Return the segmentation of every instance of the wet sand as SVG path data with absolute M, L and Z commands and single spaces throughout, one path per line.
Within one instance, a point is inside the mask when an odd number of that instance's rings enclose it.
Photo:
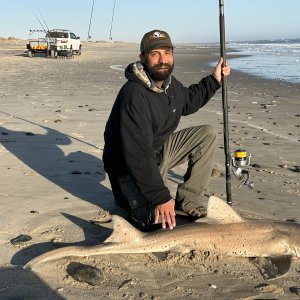
M 0 40 L 0 103 L 1 175 L 0 298 L 41 299 L 157 299 L 297 299 L 289 288 L 299 286 L 300 272 L 299 260 L 294 261 L 290 272 L 284 277 L 267 282 L 256 268 L 247 259 L 206 256 L 199 254 L 169 254 L 164 260 L 152 254 L 124 255 L 110 255 L 77 259 L 67 258 L 47 264 L 34 272 L 21 268 L 25 263 L 39 254 L 64 245 L 94 245 L 103 241 L 111 232 L 110 214 L 124 214 L 115 207 L 108 179 L 103 169 L 102 156 L 104 127 L 114 100 L 121 86 L 125 81 L 123 71 L 128 63 L 138 60 L 138 45 L 117 43 L 84 43 L 82 56 L 71 59 L 48 59 L 44 57 L 28 58 L 25 52 L 27 41 L 12 41 Z M 250 189 L 232 175 L 233 208 L 246 217 L 254 219 L 265 218 L 275 220 L 299 219 L 300 205 L 299 153 L 300 145 L 300 85 L 272 81 L 233 71 L 228 83 L 230 142 L 231 151 L 243 146 L 251 153 L 250 180 L 254 182 L 254 188 Z M 225 191 L 221 91 L 207 105 L 193 116 L 182 118 L 179 128 L 202 124 L 214 125 L 219 131 L 219 147 L 215 158 L 214 173 L 206 192 L 207 196 L 214 194 L 225 199 Z M 175 52 L 175 76 L 187 85 L 212 72 L 209 62 L 218 60 L 218 49 L 197 49 L 179 44 Z M 73 262 L 96 266 L 102 271 L 104 278 L 99 286 L 94 286 L 74 280 L 67 272 Z M 177 184 L 182 178 L 186 166 L 179 166 L 169 173 L 170 190 L 175 193 Z M 29 236 L 30 240 L 13 245 L 10 240 L 21 235 Z

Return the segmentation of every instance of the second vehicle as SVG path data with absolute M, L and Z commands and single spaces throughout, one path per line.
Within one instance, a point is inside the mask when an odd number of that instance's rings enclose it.
M 50 47 L 49 51 L 52 58 L 56 58 L 58 56 L 71 56 L 74 54 L 81 55 L 81 51 L 82 45 L 80 39 L 80 37 L 78 37 L 73 33 L 69 30 L 61 29 L 52 29 L 54 30 L 49 30 L 46 35 L 46 39 L 49 39 L 50 43 Z

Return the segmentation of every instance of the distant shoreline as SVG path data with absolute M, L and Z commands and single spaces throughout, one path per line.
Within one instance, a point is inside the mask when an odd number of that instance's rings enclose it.
M 265 80 L 275 81 L 282 84 L 284 82 L 297 85 L 300 83 L 285 81 L 277 80 L 273 78 L 269 78 L 263 74 L 254 74 L 250 68 L 244 70 L 235 66 L 235 63 L 239 58 L 242 63 L 246 59 L 251 59 L 255 54 L 249 54 L 243 53 L 242 49 L 234 49 L 228 45 L 227 52 L 227 58 L 230 62 L 233 69 L 233 73 L 239 73 L 246 74 L 254 78 L 259 78 Z M 187 49 L 191 50 L 190 54 L 202 54 L 206 52 L 208 53 L 206 54 L 215 53 L 217 56 L 219 52 L 219 47 L 218 43 L 179 43 L 175 45 L 175 55 L 179 55 L 182 51 L 186 53 Z M 112 45 L 115 47 L 122 46 L 127 47 L 137 47 L 137 54 L 139 50 L 139 43 L 132 43 L 117 41 L 109 42 L 111 41 L 82 41 L 83 48 L 83 52 L 89 45 L 95 47 L 100 46 L 102 50 Z M 20 51 L 24 50 L 23 53 L 27 51 L 26 46 L 27 40 L 18 39 L 14 38 L 6 38 L 0 37 L 0 47 L 0 51 L 5 50 L 5 44 L 10 45 L 9 47 L 14 51 Z M 212 57 L 207 59 L 208 66 L 213 66 L 216 60 Z M 1 47 L 2 43 L 4 47 Z

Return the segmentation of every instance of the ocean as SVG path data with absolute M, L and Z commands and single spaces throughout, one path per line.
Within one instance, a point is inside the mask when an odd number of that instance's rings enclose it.
M 239 51 L 241 54 L 248 55 L 240 58 L 231 58 L 230 63 L 232 70 L 237 70 L 261 77 L 286 82 L 296 83 L 300 84 L 300 39 L 285 39 L 283 40 L 270 40 L 256 41 L 234 42 L 227 43 L 226 47 L 235 51 Z

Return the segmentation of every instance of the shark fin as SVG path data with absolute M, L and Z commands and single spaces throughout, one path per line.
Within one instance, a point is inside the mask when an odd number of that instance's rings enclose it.
M 270 280 L 278 278 L 283 276 L 290 270 L 292 262 L 292 256 L 279 256 L 277 257 L 258 257 L 251 260 L 251 261 L 258 269 L 261 274 L 265 280 Z
M 134 227 L 123 218 L 119 216 L 113 214 L 112 219 L 113 231 L 111 235 L 105 240 L 105 243 L 112 243 L 131 242 L 135 242 L 139 240 L 144 237 L 145 234 Z
M 217 224 L 221 224 L 238 223 L 246 221 L 239 215 L 223 200 L 215 196 L 211 196 L 208 201 L 207 210 L 207 215 L 205 218 L 201 218 L 195 221 L 197 222 L 210 223 Z

